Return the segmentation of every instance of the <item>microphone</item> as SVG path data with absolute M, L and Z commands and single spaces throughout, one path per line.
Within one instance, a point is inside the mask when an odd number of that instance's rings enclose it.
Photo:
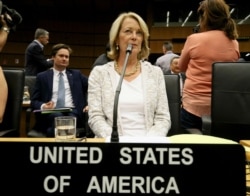
M 113 124 L 111 136 L 111 142 L 118 142 L 119 140 L 119 136 L 117 126 L 117 115 L 118 105 L 119 97 L 121 89 L 122 82 L 125 74 L 126 68 L 128 62 L 128 58 L 132 51 L 132 45 L 130 44 L 128 44 L 126 51 L 126 55 L 125 60 L 123 66 L 122 72 L 120 77 L 119 82 L 117 87 L 115 96 L 114 101 L 113 118 Z

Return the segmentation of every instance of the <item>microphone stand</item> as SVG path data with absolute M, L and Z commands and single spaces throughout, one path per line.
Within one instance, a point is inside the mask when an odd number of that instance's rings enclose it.
M 118 105 L 119 97 L 121 89 L 122 82 L 124 77 L 128 60 L 128 58 L 131 53 L 132 49 L 132 45 L 130 44 L 128 44 L 128 46 L 126 50 L 126 55 L 125 60 L 124 62 L 122 71 L 119 82 L 117 87 L 115 96 L 114 101 L 113 118 L 113 124 L 111 136 L 111 142 L 118 142 L 119 140 L 119 136 L 117 126 L 117 115 Z

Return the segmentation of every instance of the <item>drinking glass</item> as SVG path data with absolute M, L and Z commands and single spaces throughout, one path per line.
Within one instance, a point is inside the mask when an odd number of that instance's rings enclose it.
M 63 142 L 71 141 L 75 141 L 76 137 L 76 121 L 77 121 L 76 117 L 70 116 L 61 116 L 59 117 L 55 117 L 55 140 L 58 141 L 65 141 Z

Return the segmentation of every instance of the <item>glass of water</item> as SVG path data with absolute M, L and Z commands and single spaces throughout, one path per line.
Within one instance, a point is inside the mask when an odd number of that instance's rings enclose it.
M 76 117 L 70 116 L 61 116 L 59 117 L 55 117 L 55 140 L 57 141 L 61 141 L 65 142 L 70 141 L 75 141 L 76 137 L 76 121 L 77 121 Z

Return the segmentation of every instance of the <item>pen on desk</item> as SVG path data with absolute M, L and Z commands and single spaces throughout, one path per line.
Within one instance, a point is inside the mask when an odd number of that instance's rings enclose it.
M 87 138 L 88 137 L 80 137 L 82 138 L 78 138 L 77 141 L 79 142 L 85 140 L 86 142 Z

